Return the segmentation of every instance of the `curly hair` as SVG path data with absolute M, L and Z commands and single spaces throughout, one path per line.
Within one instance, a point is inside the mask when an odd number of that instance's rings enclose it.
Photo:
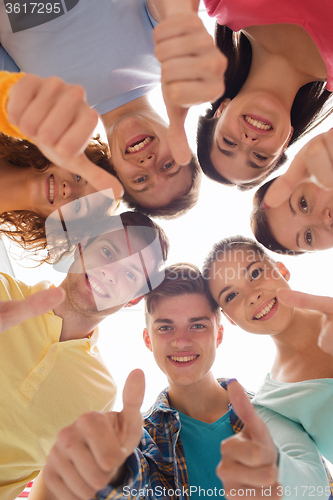
M 25 250 L 34 252 L 35 256 L 40 251 L 47 249 L 47 244 L 45 230 L 45 218 L 35 212 L 29 211 L 21 210 L 17 211 L 4 212 L 0 214 L 0 235 L 3 234 L 19 245 Z M 51 163 L 39 150 L 35 145 L 26 140 L 21 140 L 0 134 L 0 157 L 15 165 L 34 169 L 40 172 L 44 172 L 49 167 Z M 108 172 L 114 173 L 110 162 L 110 154 L 108 145 L 101 141 L 100 137 L 98 134 L 90 143 L 85 151 L 88 159 Z M 40 257 L 40 263 L 46 262 L 51 263 L 52 261 L 50 254 L 44 258 Z
M 289 249 L 279 243 L 273 235 L 267 219 L 267 211 L 264 207 L 262 202 L 267 191 L 270 186 L 278 177 L 277 177 L 262 185 L 256 192 L 253 199 L 253 208 L 250 219 L 251 228 L 254 235 L 258 242 L 265 246 L 268 249 L 274 252 L 282 254 L 295 256 L 303 254 L 305 252 L 300 252 Z
M 225 93 L 208 108 L 205 115 L 199 118 L 197 133 L 197 148 L 199 163 L 204 173 L 210 178 L 220 183 L 231 185 L 235 185 L 216 172 L 215 168 L 210 158 L 210 153 L 217 120 L 214 115 L 221 103 L 228 98 L 233 99 L 239 93 L 247 78 L 250 70 L 252 59 L 252 49 L 251 44 L 247 37 L 241 32 L 233 32 L 230 28 L 216 23 L 215 32 L 215 43 L 228 59 L 228 67 L 225 74 Z M 332 106 L 327 107 L 328 102 L 332 99 L 332 92 L 325 90 L 325 82 L 315 81 L 302 86 L 297 92 L 291 110 L 291 124 L 294 130 L 288 145 L 290 146 L 321 123 L 333 110 Z M 250 189 L 258 185 L 274 171 L 278 169 L 288 158 L 283 152 L 278 159 L 265 174 L 262 178 L 246 184 L 240 185 L 239 189 L 243 190 Z
M 146 207 L 138 203 L 126 190 L 122 201 L 124 201 L 127 207 L 134 210 L 149 216 L 158 217 L 166 219 L 174 219 L 183 215 L 196 205 L 199 195 L 201 180 L 201 171 L 196 157 L 193 155 L 189 165 L 191 173 L 191 181 L 192 179 L 190 190 L 179 197 L 171 201 L 168 205 L 160 207 Z

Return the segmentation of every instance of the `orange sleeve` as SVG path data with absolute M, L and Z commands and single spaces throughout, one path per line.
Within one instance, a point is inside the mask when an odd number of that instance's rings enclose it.
M 14 84 L 26 74 L 22 72 L 18 73 L 12 73 L 5 71 L 0 71 L 0 131 L 7 135 L 21 139 L 29 139 L 20 132 L 19 128 L 9 122 L 6 108 L 8 99 L 8 95 L 11 87 Z

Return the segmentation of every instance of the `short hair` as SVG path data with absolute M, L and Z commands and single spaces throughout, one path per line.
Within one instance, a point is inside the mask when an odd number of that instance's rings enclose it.
M 300 252 L 289 249 L 279 243 L 272 233 L 267 216 L 267 209 L 264 208 L 263 201 L 265 195 L 268 189 L 278 177 L 277 177 L 262 185 L 256 192 L 253 199 L 253 209 L 250 218 L 251 229 L 257 241 L 263 245 L 268 249 L 274 252 L 282 254 L 295 256 L 303 254 L 305 252 Z
M 206 175 L 218 182 L 229 185 L 234 185 L 215 171 L 215 168 L 210 159 L 210 153 L 214 131 L 216 124 L 210 122 L 215 112 L 225 98 L 233 99 L 239 92 L 247 79 L 251 67 L 252 57 L 252 50 L 251 43 L 242 32 L 234 32 L 226 26 L 216 23 L 215 30 L 215 44 L 226 56 L 228 60 L 228 67 L 225 73 L 225 94 L 212 103 L 205 116 L 200 118 L 197 136 L 198 156 L 201 167 Z M 314 81 L 303 86 L 297 91 L 291 110 L 291 124 L 294 129 L 292 136 L 289 142 L 288 147 L 317 126 L 333 111 L 331 104 L 333 93 L 326 90 L 324 81 Z M 283 153 L 269 171 L 264 174 L 262 178 L 247 184 L 239 185 L 240 190 L 250 189 L 259 184 L 269 175 L 280 167 L 286 160 L 287 156 Z
M 279 168 L 286 162 L 287 158 L 286 154 L 283 152 L 279 157 L 261 177 L 250 182 L 242 184 L 237 184 L 230 181 L 219 173 L 217 171 L 211 159 L 211 151 L 215 129 L 218 121 L 218 117 L 210 116 L 213 109 L 208 109 L 205 116 L 200 116 L 198 121 L 197 136 L 197 153 L 200 166 L 205 175 L 209 178 L 224 185 L 235 186 L 241 191 L 249 190 L 257 186 L 270 175 Z
M 125 191 L 122 201 L 131 209 L 149 216 L 160 217 L 168 220 L 177 218 L 186 214 L 189 210 L 195 206 L 198 201 L 201 181 L 201 171 L 196 156 L 193 154 L 189 165 L 191 174 L 191 186 L 189 190 L 182 195 L 168 203 L 167 205 L 159 207 L 146 207 L 138 203 L 132 195 Z
M 211 297 L 206 288 L 205 280 L 200 271 L 196 266 L 188 263 L 179 263 L 170 266 L 165 269 L 165 276 L 162 283 L 152 291 L 145 296 L 145 317 L 146 325 L 148 325 L 149 316 L 153 313 L 156 305 L 159 300 L 166 297 L 172 297 L 187 294 L 200 294 L 206 297 L 212 312 L 217 316 L 218 321 L 220 321 L 220 307 Z

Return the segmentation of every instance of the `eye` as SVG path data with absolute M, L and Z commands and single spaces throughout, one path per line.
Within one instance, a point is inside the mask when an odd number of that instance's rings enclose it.
M 250 276 L 251 280 L 255 280 L 259 278 L 261 276 L 262 270 L 263 269 L 258 268 L 256 269 L 251 270 Z
M 305 241 L 306 244 L 310 246 L 312 245 L 312 238 L 313 240 L 311 230 L 307 230 L 305 233 L 304 237 Z
M 146 181 L 147 177 L 148 176 L 142 176 L 140 177 L 133 182 L 137 183 L 142 183 Z
M 236 143 L 235 143 L 231 141 L 230 141 L 224 137 L 223 136 L 223 141 L 226 145 L 231 146 L 235 146 L 238 144 Z
M 172 329 L 171 326 L 165 325 L 163 327 L 162 325 L 159 329 L 158 327 L 158 331 L 162 332 L 163 334 L 163 332 L 167 332 L 171 330 Z
M 80 199 L 77 199 L 75 203 L 75 212 L 76 214 L 80 211 L 81 207 L 81 203 Z
M 253 153 L 255 157 L 261 161 L 264 161 L 268 159 L 268 157 L 266 156 L 264 156 L 258 153 L 255 152 Z
M 205 328 L 205 325 L 201 324 L 196 324 L 192 326 L 192 329 L 201 330 Z
M 233 300 L 237 295 L 237 293 L 233 292 L 229 293 L 225 298 L 225 302 L 227 303 Z
M 75 175 L 77 182 L 78 182 L 83 178 L 81 176 L 77 175 Z
M 104 247 L 103 246 L 102 251 L 107 258 L 109 259 L 113 259 L 113 255 L 112 251 L 107 248 L 108 247 Z
M 308 205 L 304 197 L 302 196 L 300 199 L 299 204 L 300 210 L 305 213 L 308 213 Z
M 126 274 L 130 280 L 135 281 L 136 281 L 136 277 L 132 272 L 128 271 L 126 271 Z
M 165 164 L 162 168 L 164 170 L 168 170 L 172 168 L 175 162 L 173 160 Z

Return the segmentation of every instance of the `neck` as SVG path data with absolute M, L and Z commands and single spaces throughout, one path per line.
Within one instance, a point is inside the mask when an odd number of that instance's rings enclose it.
M 274 95 L 279 101 L 283 103 L 287 110 L 291 110 L 292 104 L 299 89 L 314 78 L 297 71 L 287 58 L 280 54 L 271 53 L 264 48 L 258 43 L 251 38 L 252 54 L 252 59 L 250 71 L 247 79 L 240 92 L 247 90 L 252 90 L 266 92 Z
M 66 298 L 62 303 L 53 310 L 54 314 L 55 314 L 62 319 L 62 329 L 60 339 L 60 341 L 64 341 L 78 339 L 82 339 L 88 337 L 100 322 L 102 318 L 98 318 L 91 316 L 87 316 L 76 310 L 69 298 L 67 290 L 66 278 L 60 286 L 66 291 Z
M 229 399 L 227 391 L 223 389 L 214 377 L 210 370 L 205 378 L 190 386 L 181 387 L 174 385 L 169 379 L 169 400 L 172 407 L 181 412 L 191 417 L 204 422 L 213 423 L 224 415 L 228 410 Z

